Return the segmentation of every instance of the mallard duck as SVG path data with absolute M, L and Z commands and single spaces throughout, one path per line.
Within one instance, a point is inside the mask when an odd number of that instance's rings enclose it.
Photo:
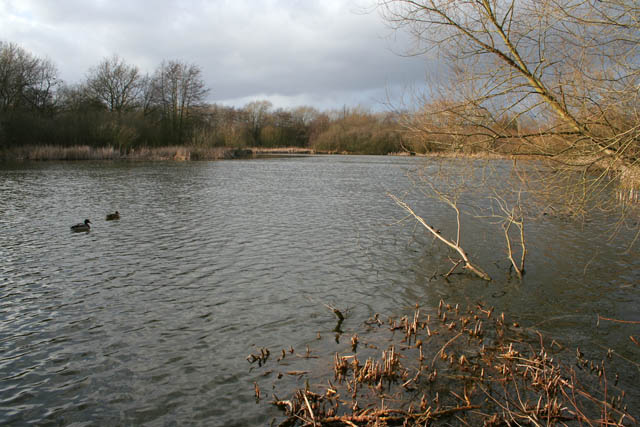
M 120 219 L 120 216 L 118 211 L 113 212 L 115 213 L 110 213 L 106 215 L 106 220 L 108 221 L 112 220 L 116 220 Z
M 88 232 L 90 229 L 90 225 L 88 225 L 92 222 L 88 219 L 85 219 L 84 223 L 74 224 L 76 225 L 71 226 L 71 230 L 75 232 Z

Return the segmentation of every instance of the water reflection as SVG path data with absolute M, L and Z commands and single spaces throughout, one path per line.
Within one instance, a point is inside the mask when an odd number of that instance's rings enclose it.
M 250 370 L 245 358 L 254 349 L 317 346 L 318 332 L 327 355 L 340 345 L 349 347 L 347 338 L 335 345 L 336 319 L 324 303 L 350 310 L 348 318 L 338 327 L 348 337 L 375 313 L 400 314 L 417 303 L 436 306 L 441 297 L 458 303 L 483 301 L 520 317 L 520 323 L 538 327 L 562 340 L 592 345 L 613 346 L 627 357 L 638 360 L 637 350 L 627 344 L 629 330 L 614 324 L 594 326 L 596 313 L 613 318 L 638 318 L 638 252 L 621 253 L 621 242 L 602 243 L 601 236 L 581 226 L 552 218 L 530 225 L 528 271 L 522 283 L 509 275 L 500 240 L 491 226 L 472 220 L 465 242 L 477 261 L 490 270 L 495 282 L 486 283 L 465 275 L 452 275 L 447 282 L 438 277 L 450 267 L 446 252 L 421 230 L 397 221 L 404 215 L 386 195 L 387 190 L 399 194 L 410 188 L 405 173 L 422 165 L 420 158 L 334 157 L 263 158 L 249 161 L 174 163 L 36 163 L 4 165 L 0 168 L 0 349 L 0 422 L 135 424 L 200 423 L 210 425 L 261 425 L 275 410 L 254 403 L 252 384 L 259 374 Z M 415 208 L 447 230 L 454 225 L 450 212 L 434 203 L 409 194 Z M 90 233 L 70 234 L 69 225 L 90 217 L 94 225 Z M 122 220 L 105 222 L 105 214 L 118 210 Z M 463 162 L 448 167 L 467 167 Z

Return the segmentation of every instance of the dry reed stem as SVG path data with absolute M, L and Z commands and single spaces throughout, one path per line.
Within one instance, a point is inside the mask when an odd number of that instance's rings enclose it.
M 297 390 L 291 400 L 273 402 L 284 411 L 288 425 L 336 425 L 423 424 L 438 419 L 446 420 L 452 418 L 465 425 L 494 424 L 510 424 L 551 425 L 571 422 L 607 425 L 624 425 L 637 422 L 624 406 L 624 393 L 617 386 L 617 376 L 614 384 L 607 380 L 607 360 L 597 363 L 585 359 L 581 351 L 577 349 L 578 371 L 560 364 L 552 358 L 541 334 L 527 339 L 508 327 L 504 314 L 492 317 L 493 309 L 479 305 L 473 309 L 461 310 L 441 301 L 437 311 L 440 322 L 431 325 L 439 334 L 429 334 L 430 313 L 425 316 L 416 308 L 411 322 L 407 315 L 398 322 L 389 318 L 389 327 L 378 329 L 376 333 L 403 331 L 402 342 L 417 344 L 398 347 L 392 344 L 377 357 L 367 357 L 364 363 L 359 362 L 357 354 L 347 355 L 334 354 L 334 374 L 337 384 L 330 383 L 316 394 L 307 388 Z M 439 347 L 430 366 L 424 365 L 421 355 L 425 346 Z M 376 316 L 365 324 L 381 325 L 380 319 Z M 436 392 L 444 386 L 448 389 L 446 395 Z M 350 402 L 340 396 L 351 396 Z
M 34 160 L 38 161 L 61 160 L 119 160 L 142 161 L 162 161 L 217 160 L 253 156 L 253 151 L 226 147 L 180 146 L 146 147 L 141 147 L 122 150 L 112 146 L 100 147 L 92 147 L 85 145 L 64 146 L 50 145 L 36 145 L 11 148 L 0 152 L 0 158 L 12 160 Z
M 602 316 L 598 314 L 598 323 L 600 320 L 613 321 L 611 322 L 630 324 L 640 324 L 640 321 L 621 320 L 617 319 L 610 318 Z

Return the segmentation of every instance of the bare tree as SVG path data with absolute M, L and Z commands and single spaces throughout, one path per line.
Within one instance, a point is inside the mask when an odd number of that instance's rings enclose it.
M 268 118 L 269 112 L 272 107 L 272 102 L 265 100 L 253 101 L 244 106 L 247 116 L 247 123 L 249 131 L 253 138 L 255 144 L 260 144 L 260 134 L 262 129 L 266 124 Z
M 303 126 L 308 126 L 321 114 L 316 108 L 308 106 L 300 106 L 293 109 L 292 112 L 295 121 L 299 123 Z
M 558 199 L 569 200 L 578 211 L 599 196 L 602 189 L 611 184 L 610 176 L 625 177 L 638 176 L 640 143 L 640 7 L 635 0 L 378 0 L 385 19 L 398 29 L 408 29 L 414 37 L 415 47 L 412 53 L 417 55 L 436 51 L 449 68 L 446 78 L 441 78 L 441 90 L 434 89 L 422 111 L 408 117 L 407 126 L 425 142 L 454 143 L 459 147 L 481 145 L 483 150 L 496 151 L 501 150 L 519 154 L 533 154 L 551 159 L 566 170 L 582 172 L 582 180 L 573 180 L 574 185 L 555 185 L 565 193 Z
M 49 59 L 41 59 L 33 71 L 33 76 L 31 83 L 24 93 L 24 97 L 31 107 L 41 113 L 52 113 L 56 106 L 56 93 L 62 82 L 58 77 L 58 71 L 54 64 Z
M 56 104 L 57 102 L 59 112 L 85 112 L 99 110 L 101 111 L 105 107 L 94 98 L 89 96 L 88 91 L 85 84 L 62 84 L 56 93 Z
M 143 79 L 137 66 L 133 65 L 129 65 L 121 58 L 115 55 L 103 60 L 95 67 L 90 70 L 89 75 L 87 79 L 86 86 L 91 96 L 106 106 L 108 110 L 119 114 L 134 109 L 141 101 L 140 97 L 143 89 Z
M 153 101 L 159 108 L 162 114 L 162 119 L 175 143 L 183 143 L 189 121 L 193 118 L 194 109 L 202 104 L 206 95 L 209 91 L 202 78 L 202 71 L 197 65 L 174 61 L 163 61 L 157 70 L 152 80 L 153 90 Z
M 0 112 L 15 111 L 22 109 L 31 109 L 42 112 L 50 108 L 53 102 L 55 89 L 60 82 L 57 76 L 57 68 L 48 60 L 38 58 L 17 45 L 13 43 L 7 43 L 0 41 Z

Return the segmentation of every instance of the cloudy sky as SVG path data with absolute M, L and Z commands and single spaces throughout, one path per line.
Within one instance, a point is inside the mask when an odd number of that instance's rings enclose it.
M 227 105 L 241 106 L 253 100 L 269 99 L 276 107 L 288 108 L 300 105 L 310 105 L 324 110 L 359 105 L 379 110 L 389 95 L 398 97 L 406 88 L 424 79 L 428 64 L 425 58 L 412 58 L 400 55 L 410 45 L 406 37 L 389 29 L 372 6 L 375 0 L 52 0 L 0 0 L 0 40 L 16 43 L 35 55 L 52 59 L 65 82 L 80 83 L 90 68 L 114 53 L 150 74 L 164 58 L 198 64 L 211 91 L 209 101 Z

